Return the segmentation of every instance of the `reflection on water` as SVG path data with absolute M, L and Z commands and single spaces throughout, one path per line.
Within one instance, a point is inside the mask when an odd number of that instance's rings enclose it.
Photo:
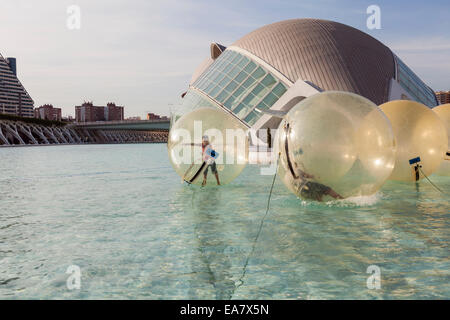
M 450 298 L 450 254 L 449 196 L 440 194 L 425 180 L 417 187 L 413 184 L 388 182 L 376 196 L 324 203 L 305 202 L 295 198 L 278 180 L 275 185 L 270 209 L 252 255 L 252 246 L 265 213 L 267 199 L 272 177 L 259 175 L 259 168 L 250 165 L 232 185 L 207 188 L 183 185 L 168 163 L 165 145 L 117 145 L 113 146 L 69 146 L 5 149 L 0 152 L 0 298 L 52 298 L 235 299 L 341 299 Z M 82 288 L 74 291 L 67 290 L 65 270 L 72 264 L 80 266 L 82 274 Z M 381 268 L 381 290 L 370 290 L 366 288 L 367 268 L 372 264 Z M 444 190 L 450 190 L 449 178 L 432 176 L 433 181 Z M 248 257 L 248 266 L 244 277 L 243 268 Z
M 229 246 L 225 232 L 227 228 L 224 224 L 222 219 L 214 214 L 217 208 L 224 205 L 220 200 L 220 191 L 218 187 L 197 189 L 193 192 L 192 199 L 192 207 L 186 211 L 191 211 L 192 221 L 194 225 L 195 234 L 198 243 L 197 248 L 197 253 L 191 258 L 192 268 L 194 272 L 206 275 L 205 280 L 209 282 L 214 289 L 216 299 L 227 299 L 231 298 L 234 287 L 233 275 L 231 273 L 231 261 L 227 254 L 227 249 Z M 196 281 L 191 279 L 191 286 L 189 294 L 189 298 L 195 298 L 196 294 L 195 290 L 196 286 Z

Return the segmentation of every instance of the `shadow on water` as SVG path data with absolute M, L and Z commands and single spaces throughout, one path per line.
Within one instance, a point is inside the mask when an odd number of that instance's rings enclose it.
M 226 250 L 229 245 L 223 230 L 226 230 L 225 223 L 219 214 L 217 214 L 217 208 L 221 206 L 221 192 L 218 187 L 213 187 L 209 188 L 197 188 L 193 191 L 191 203 L 192 216 L 194 225 L 194 230 L 197 244 L 196 253 L 192 258 L 192 270 L 197 273 L 204 275 L 201 279 L 213 286 L 216 299 L 229 299 L 234 291 L 235 285 L 231 271 L 232 264 Z M 194 278 L 191 282 L 189 296 L 192 298 L 197 296 L 195 289 L 199 283 Z M 198 264 L 199 260 L 202 263 Z

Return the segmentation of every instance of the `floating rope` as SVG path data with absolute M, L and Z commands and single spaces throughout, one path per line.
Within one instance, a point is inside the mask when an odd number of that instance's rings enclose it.
M 433 187 L 441 193 L 444 194 L 448 194 L 442 190 L 432 182 L 429 178 L 423 171 L 421 167 L 422 166 L 418 166 L 418 168 L 422 174 L 429 182 Z
M 264 222 L 269 212 L 270 207 L 270 203 L 273 189 L 277 174 L 278 164 L 278 162 L 280 155 L 279 153 L 276 163 L 276 170 L 274 175 L 273 178 L 270 190 L 265 213 L 260 223 L 258 231 L 253 243 L 251 252 L 250 253 L 247 257 L 243 268 L 243 272 L 240 278 L 239 279 L 239 283 L 235 288 L 230 298 L 231 299 L 234 293 L 239 287 L 243 285 L 243 278 L 244 280 L 246 274 L 247 268 L 250 258 L 253 254 L 255 250 L 257 243 L 258 240 L 263 228 Z

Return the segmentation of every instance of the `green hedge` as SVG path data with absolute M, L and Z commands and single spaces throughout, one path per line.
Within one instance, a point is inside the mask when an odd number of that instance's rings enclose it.
M 19 121 L 27 123 L 31 123 L 46 126 L 55 126 L 60 127 L 64 126 L 68 124 L 67 122 L 58 121 L 46 120 L 34 118 L 30 118 L 11 115 L 5 114 L 1 114 L 0 112 L 0 119 L 7 120 L 15 121 Z

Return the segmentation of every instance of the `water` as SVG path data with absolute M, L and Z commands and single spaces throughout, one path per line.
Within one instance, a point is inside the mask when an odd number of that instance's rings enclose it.
M 183 185 L 169 164 L 165 145 L 92 145 L 15 148 L 0 149 L 0 298 L 5 299 L 101 299 L 229 299 L 446 299 L 450 299 L 450 198 L 440 194 L 424 180 L 416 190 L 416 185 L 388 182 L 376 196 L 322 204 L 300 201 L 290 194 L 278 180 L 275 185 L 270 210 L 243 278 L 243 269 L 264 215 L 272 177 L 259 175 L 258 166 L 248 166 L 240 177 L 231 185 L 206 189 Z M 68 290 L 66 270 L 72 264 L 81 268 L 81 289 Z M 367 289 L 367 267 L 377 265 L 381 271 L 381 290 Z M 450 191 L 450 179 L 432 176 L 433 181 L 443 189 Z

